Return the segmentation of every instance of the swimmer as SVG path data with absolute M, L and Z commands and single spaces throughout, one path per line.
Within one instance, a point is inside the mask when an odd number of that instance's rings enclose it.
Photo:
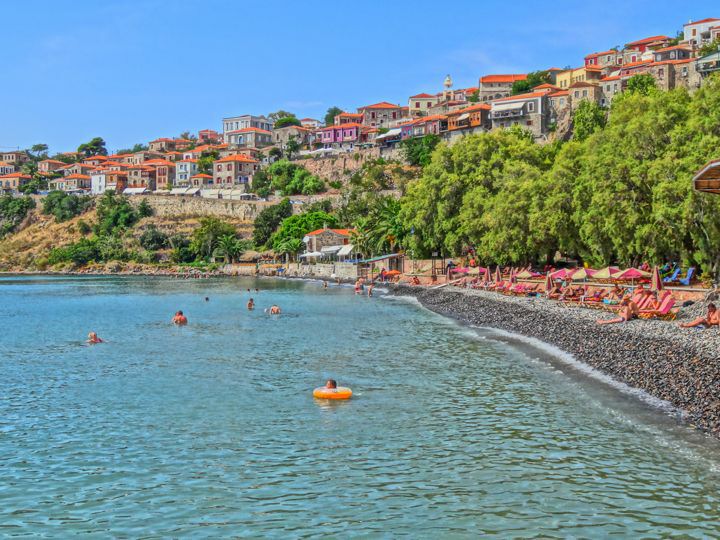
M 328 379 L 325 385 L 325 388 L 330 389 L 335 389 L 337 388 L 337 384 L 336 380 L 332 379 Z
M 251 311 L 254 310 L 255 305 L 253 297 L 252 299 L 251 297 L 247 303 L 247 309 Z
M 96 332 L 90 332 L 87 339 L 87 343 L 92 344 L 104 343 L 103 342 L 103 340 L 97 336 Z
M 259 289 L 257 288 L 255 288 L 255 292 L 258 293 L 259 293 Z
M 248 289 L 247 287 L 247 292 L 250 293 L 251 292 L 249 287 Z
M 187 318 L 186 318 L 181 310 L 178 310 L 172 320 L 172 323 L 178 325 L 185 325 L 188 323 Z
M 205 297 L 205 302 L 209 302 L 209 297 Z
M 372 292 L 374 287 L 374 283 L 372 282 L 371 282 L 368 287 L 368 297 L 372 297 Z
M 327 281 L 324 280 L 323 283 L 323 288 L 326 289 L 328 288 L 328 284 Z
M 270 307 L 269 313 L 272 315 L 277 315 L 281 314 L 281 310 L 278 305 L 274 305 Z

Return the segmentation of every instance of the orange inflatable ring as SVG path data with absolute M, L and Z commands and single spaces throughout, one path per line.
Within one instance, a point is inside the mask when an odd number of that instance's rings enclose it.
M 314 398 L 321 399 L 329 399 L 340 400 L 349 399 L 352 395 L 352 389 L 345 387 L 330 388 L 324 387 L 319 387 L 314 390 L 313 393 Z

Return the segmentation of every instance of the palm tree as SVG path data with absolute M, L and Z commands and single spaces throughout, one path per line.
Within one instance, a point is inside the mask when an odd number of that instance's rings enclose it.
M 354 252 L 365 256 L 367 257 L 375 253 L 374 246 L 375 244 L 370 226 L 370 219 L 367 217 L 358 219 L 355 223 L 354 230 L 351 235 L 351 241 L 354 247 Z
M 375 207 L 370 211 L 370 219 L 372 224 L 370 236 L 373 247 L 379 252 L 388 250 L 394 252 L 396 245 L 402 246 L 405 235 L 405 231 L 399 216 L 400 210 L 400 202 L 396 199 L 392 197 L 384 197 L 377 202 Z
M 238 239 L 231 235 L 225 235 L 218 239 L 217 246 L 213 252 L 213 256 L 221 256 L 228 262 L 232 264 L 245 248 Z
M 286 263 L 289 262 L 289 257 L 296 255 L 303 249 L 304 245 L 301 239 L 295 238 L 291 238 L 284 241 L 275 249 L 276 253 L 281 255 L 285 255 L 286 259 Z

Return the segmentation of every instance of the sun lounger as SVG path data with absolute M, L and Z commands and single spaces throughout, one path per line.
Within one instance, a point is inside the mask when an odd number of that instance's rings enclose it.
M 663 283 L 671 283 L 676 281 L 681 271 L 681 267 L 676 267 L 671 275 L 664 278 L 663 279 Z
M 645 319 L 649 319 L 658 318 L 666 320 L 673 320 L 677 317 L 678 309 L 673 310 L 675 300 L 671 294 L 666 295 L 658 309 L 654 310 L 641 310 L 639 317 Z
M 679 279 L 678 282 L 686 286 L 689 286 L 696 268 L 690 267 L 687 272 L 686 277 L 684 278 Z

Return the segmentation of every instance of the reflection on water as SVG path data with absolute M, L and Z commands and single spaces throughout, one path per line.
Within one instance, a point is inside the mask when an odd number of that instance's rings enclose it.
M 641 403 L 525 349 L 516 348 L 402 302 L 355 296 L 347 289 L 310 283 L 240 280 L 184 281 L 160 278 L 51 278 L 0 278 L 0 329 L 0 534 L 7 535 L 187 536 L 285 537 L 335 535 L 435 537 L 520 536 L 714 536 L 718 521 L 718 446 Z M 329 377 L 354 390 L 353 400 L 332 402 L 314 399 L 311 392 Z M 181 308 L 191 321 L 186 328 L 174 328 L 168 321 Z M 88 348 L 82 341 L 92 329 L 109 342 Z M 246 311 L 247 289 L 258 287 L 256 311 Z M 263 310 L 276 302 L 285 314 L 270 318 Z

